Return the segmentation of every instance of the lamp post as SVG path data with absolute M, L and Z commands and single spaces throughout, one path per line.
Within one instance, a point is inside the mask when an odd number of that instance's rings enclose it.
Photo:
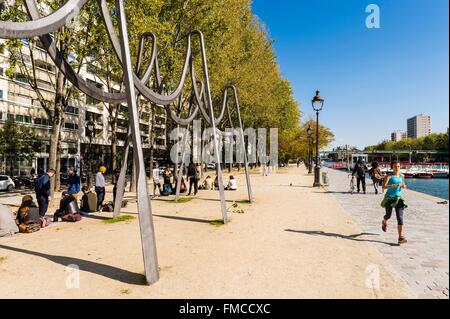
M 92 186 L 91 174 L 92 170 L 91 164 L 92 152 L 92 140 L 95 135 L 95 123 L 92 121 L 87 121 L 86 126 L 85 134 L 89 139 L 89 152 L 86 154 L 85 159 L 87 162 L 88 169 L 87 170 L 87 185 L 90 189 Z
M 312 137 L 313 131 L 311 125 L 310 123 L 307 129 L 308 143 L 309 144 L 308 151 L 308 174 L 312 174 L 312 165 L 313 160 L 312 151 Z
M 321 186 L 320 177 L 321 168 L 319 144 L 319 114 L 320 112 L 323 108 L 324 104 L 324 100 L 320 95 L 320 91 L 316 91 L 316 94 L 312 101 L 312 106 L 314 110 L 316 113 L 317 118 L 316 123 L 316 154 L 315 171 L 314 169 L 315 176 L 314 183 L 314 187 L 319 187 Z

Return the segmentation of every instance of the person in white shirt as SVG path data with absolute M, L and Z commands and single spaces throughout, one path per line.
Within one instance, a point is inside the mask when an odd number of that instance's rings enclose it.
M 233 177 L 235 176 L 230 176 L 230 178 L 228 184 L 226 188 L 226 190 L 231 191 L 236 191 L 238 189 L 237 180 Z
M 158 164 L 155 164 L 154 168 L 152 172 L 153 185 L 153 195 L 156 196 L 156 188 L 158 188 L 160 196 L 161 194 L 161 190 L 160 173 Z
M 105 179 L 104 174 L 107 170 L 108 169 L 104 166 L 99 167 L 99 171 L 96 175 L 95 180 L 95 191 L 97 194 L 97 201 L 98 211 L 102 211 L 101 210 L 105 197 L 106 190 L 105 187 Z

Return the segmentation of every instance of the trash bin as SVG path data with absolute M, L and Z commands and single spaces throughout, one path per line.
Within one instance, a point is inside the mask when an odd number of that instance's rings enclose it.
M 328 172 L 322 172 L 322 185 L 327 186 L 329 186 L 329 179 Z

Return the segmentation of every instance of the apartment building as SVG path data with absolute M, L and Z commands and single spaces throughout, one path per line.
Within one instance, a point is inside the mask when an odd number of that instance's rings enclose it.
M 406 138 L 407 138 L 407 133 L 408 132 L 399 130 L 400 131 L 396 131 L 391 134 L 391 141 L 396 142 L 398 142 Z
M 64 120 L 62 128 L 61 161 L 61 171 L 71 166 L 82 168 L 83 158 L 86 158 L 87 153 L 99 163 L 109 164 L 111 159 L 111 139 L 112 127 L 110 119 L 110 107 L 117 109 L 117 134 L 119 151 L 124 147 L 127 134 L 128 123 L 127 116 L 128 109 L 126 105 L 112 106 L 95 100 L 90 97 L 78 92 L 70 101 L 64 112 Z M 41 146 L 32 161 L 19 163 L 16 174 L 28 174 L 32 168 L 38 173 L 42 173 L 49 168 L 48 163 L 51 127 L 50 122 L 35 93 L 30 86 L 25 75 L 17 67 L 13 76 L 9 77 L 5 73 L 9 66 L 9 52 L 0 52 L 0 128 L 8 119 L 32 127 L 38 136 Z M 140 124 L 144 152 L 150 150 L 152 138 L 156 158 L 167 148 L 166 135 L 166 113 L 162 105 L 145 108 L 141 115 Z M 54 100 L 55 89 L 54 88 L 56 67 L 44 49 L 39 44 L 32 47 L 37 81 L 40 92 L 46 101 L 50 102 Z M 99 87 L 104 87 L 103 81 L 97 77 L 95 62 L 84 64 L 79 73 L 81 77 Z M 93 121 L 96 126 L 95 135 L 91 145 L 86 133 L 86 125 L 87 121 Z M 31 62 L 31 52 L 25 38 L 22 53 L 25 62 L 30 68 Z M 0 172 L 5 171 L 5 161 L 0 159 Z M 4 40 L 0 40 L 0 44 L 4 43 Z
M 407 134 L 408 138 L 421 138 L 429 135 L 432 134 L 432 120 L 431 116 L 421 114 L 407 120 Z

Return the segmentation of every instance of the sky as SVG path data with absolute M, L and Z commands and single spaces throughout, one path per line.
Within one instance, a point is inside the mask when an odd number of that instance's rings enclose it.
M 406 130 L 407 119 L 419 114 L 432 115 L 433 132 L 445 132 L 449 125 L 449 33 L 449 0 L 253 0 L 253 11 L 265 25 L 274 43 L 274 47 L 283 76 L 292 82 L 295 97 L 304 113 L 303 120 L 314 115 L 310 101 L 318 88 L 326 102 L 320 116 L 320 122 L 331 129 L 336 134 L 336 140 L 329 148 L 347 144 L 361 148 L 389 139 L 392 132 L 398 130 Z M 380 29 L 368 29 L 365 21 L 370 14 L 365 12 L 368 4 L 376 4 L 380 10 Z

